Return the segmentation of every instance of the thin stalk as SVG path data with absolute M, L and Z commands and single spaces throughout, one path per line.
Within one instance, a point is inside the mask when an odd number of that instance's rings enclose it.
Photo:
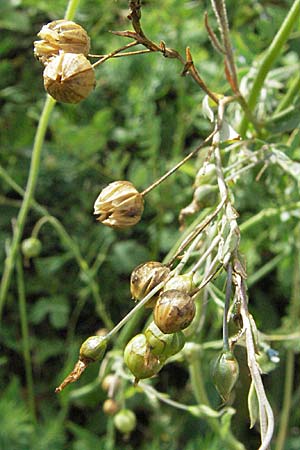
M 34 389 L 32 369 L 32 364 L 30 350 L 29 334 L 29 330 L 27 312 L 24 280 L 21 255 L 17 255 L 16 265 L 17 271 L 17 280 L 18 292 L 19 308 L 22 336 L 23 355 L 25 366 L 25 372 L 27 389 L 28 397 L 28 405 L 30 413 L 32 423 L 36 425 L 37 423 Z
M 291 84 L 288 90 L 277 107 L 274 114 L 275 115 L 280 112 L 284 110 L 292 104 L 293 100 L 296 95 L 299 95 L 300 89 L 300 74 L 299 72 Z
M 225 352 L 229 351 L 230 347 L 229 344 L 228 323 L 228 315 L 230 303 L 230 300 L 232 292 L 232 267 L 231 263 L 229 263 L 227 269 L 227 279 L 226 286 L 225 299 L 223 315 L 223 348 Z
M 294 376 L 294 372 L 295 356 L 293 350 L 289 349 L 287 352 L 286 362 L 285 369 L 286 367 L 285 374 L 284 395 L 284 399 L 281 412 L 280 420 L 279 429 L 276 441 L 276 445 L 275 450 L 284 450 L 285 442 L 288 430 L 289 420 L 291 409 L 292 396 Z
M 3 310 L 10 285 L 12 274 L 15 264 L 18 250 L 27 217 L 34 195 L 39 173 L 41 154 L 50 116 L 56 102 L 53 98 L 47 95 L 43 109 L 38 124 L 34 141 L 31 160 L 28 178 L 24 198 L 16 222 L 13 234 L 12 242 L 7 256 L 5 262 L 0 289 L 0 322 L 1 322 Z M 69 0 L 65 16 L 65 19 L 71 20 L 74 16 L 80 0 Z
M 277 255 L 257 270 L 251 275 L 249 277 L 247 281 L 248 288 L 249 287 L 250 287 L 266 276 L 269 273 L 277 267 L 280 261 L 284 259 L 288 254 L 288 252 L 284 252 L 278 255 Z
M 283 206 L 279 208 L 269 208 L 261 211 L 244 222 L 240 225 L 240 232 L 244 232 L 250 228 L 257 225 L 260 222 L 264 220 L 278 215 L 278 217 L 281 213 L 296 210 L 300 208 L 300 202 L 296 202 L 289 205 Z
M 255 78 L 248 100 L 248 106 L 251 112 L 253 111 L 256 105 L 265 80 L 272 66 L 279 55 L 282 48 L 289 36 L 300 15 L 300 0 L 295 0 L 280 28 L 271 43 L 263 58 Z M 243 138 L 244 137 L 248 128 L 249 121 L 245 113 L 241 123 L 239 132 Z
M 94 68 L 102 64 L 107 60 L 113 57 L 122 51 L 132 47 L 138 45 L 138 41 L 134 41 L 130 43 L 119 48 L 104 56 L 98 61 L 97 62 L 93 64 L 93 68 Z
M 195 155 L 197 154 L 199 150 L 206 146 L 211 140 L 217 131 L 215 129 L 198 147 L 188 154 L 188 155 L 172 168 L 161 177 L 142 192 L 141 193 L 142 196 L 146 196 L 149 192 L 155 188 L 171 175 L 175 172 L 184 164 Z

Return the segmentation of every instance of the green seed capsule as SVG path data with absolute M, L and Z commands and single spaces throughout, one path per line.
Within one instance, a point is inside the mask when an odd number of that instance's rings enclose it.
M 157 356 L 153 354 L 144 334 L 138 334 L 130 340 L 126 347 L 124 351 L 124 361 L 127 366 L 134 376 L 135 376 L 136 380 L 148 378 L 156 374 L 162 368 L 162 364 Z
M 180 331 L 175 333 L 170 334 L 166 334 L 161 331 L 154 322 L 152 322 L 147 328 L 144 333 L 146 337 L 147 341 L 150 346 L 152 354 L 158 356 L 161 361 L 166 359 L 174 355 L 180 351 L 184 346 L 185 342 L 185 338 L 184 334 Z
M 213 380 L 217 390 L 224 402 L 228 401 L 231 392 L 233 388 L 237 381 L 239 374 L 239 366 L 237 361 L 235 357 L 232 352 L 228 351 L 220 354 L 216 362 L 213 372 Z
M 195 286 L 193 282 L 193 275 L 191 274 L 186 274 L 182 275 L 178 275 L 171 278 L 167 281 L 165 285 L 163 290 L 165 291 L 172 290 L 176 290 L 187 293 L 187 294 L 191 293 Z
M 122 433 L 126 434 L 131 432 L 135 429 L 136 425 L 136 416 L 134 412 L 128 409 L 122 409 L 115 415 L 114 420 L 114 424 L 117 429 Z
M 31 237 L 24 240 L 23 241 L 21 246 L 24 256 L 28 258 L 37 257 L 40 253 L 42 249 L 42 244 L 40 240 L 34 237 Z
M 189 326 L 193 319 L 196 311 L 193 299 L 187 294 L 178 290 L 168 290 L 161 294 L 154 308 L 154 320 L 159 329 L 164 333 L 168 334 L 177 332 L 184 329 Z
M 154 288 L 159 284 L 166 279 L 170 272 L 169 268 L 159 262 L 152 261 L 148 261 L 148 262 L 141 264 L 134 269 L 131 275 L 130 284 L 131 295 L 134 300 L 141 300 Z M 147 302 L 146 307 L 150 308 L 154 306 L 160 293 L 157 293 Z
M 105 336 L 91 336 L 83 343 L 80 349 L 80 359 L 85 359 L 89 360 L 94 361 L 98 360 L 102 358 L 106 350 L 107 344 L 107 340 Z

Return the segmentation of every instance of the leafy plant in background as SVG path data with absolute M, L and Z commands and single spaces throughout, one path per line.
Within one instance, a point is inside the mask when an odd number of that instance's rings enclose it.
M 58 178 L 58 186 L 48 198 L 53 215 L 33 199 L 40 168 L 41 150 L 55 100 L 47 96 L 35 137 L 27 185 L 25 193 L 3 167 L 0 173 L 4 184 L 23 198 L 8 249 L 2 278 L 0 304 L 2 314 L 15 268 L 22 339 L 15 339 L 18 321 L 14 318 L 14 328 L 3 323 L 3 340 L 9 352 L 24 354 L 28 408 L 16 407 L 16 416 L 11 415 L 4 393 L 2 398 L 8 423 L 0 439 L 8 446 L 19 448 L 63 448 L 66 443 L 64 424 L 72 435 L 74 448 L 113 448 L 117 447 L 115 429 L 126 435 L 131 432 L 127 446 L 182 448 L 213 447 L 221 440 L 226 448 L 244 448 L 246 416 L 242 411 L 247 399 L 251 426 L 260 428 L 261 449 L 269 447 L 274 427 L 273 413 L 262 383 L 261 372 L 271 372 L 279 362 L 278 353 L 269 346 L 274 342 L 287 349 L 286 356 L 283 408 L 280 417 L 277 411 L 281 402 L 271 374 L 269 386 L 278 426 L 275 448 L 293 448 L 299 441 L 299 435 L 287 442 L 288 421 L 292 398 L 299 315 L 299 227 L 295 226 L 299 213 L 299 54 L 290 50 L 279 56 L 300 15 L 300 1 L 293 2 L 282 23 L 282 15 L 274 14 L 280 29 L 257 65 L 249 48 L 259 42 L 253 33 L 248 37 L 232 33 L 233 41 L 250 66 L 241 79 L 235 63 L 224 2 L 212 1 L 220 38 L 206 16 L 202 38 L 197 34 L 198 21 L 189 16 L 178 51 L 149 38 L 141 24 L 141 6 L 139 1 L 129 1 L 132 30 L 114 32 L 117 50 L 101 56 L 92 66 L 103 73 L 98 90 L 104 94 L 106 77 L 112 77 L 106 100 L 100 105 L 90 97 L 89 112 L 95 111 L 90 121 L 82 110 L 58 110 L 50 127 L 52 138 L 46 141 L 53 151 L 43 162 L 46 169 Z M 63 375 L 69 370 L 81 337 L 97 327 L 98 317 L 109 331 L 101 330 L 81 345 L 79 361 L 57 391 L 76 380 L 89 365 L 90 382 L 61 395 L 60 415 L 56 418 L 54 400 L 45 406 L 34 389 L 49 392 L 59 369 L 57 358 L 60 353 L 64 360 Z M 180 47 L 200 40 L 207 35 L 224 61 L 224 71 L 229 87 L 223 85 L 223 73 L 212 88 L 194 62 L 201 56 L 187 47 L 184 58 Z M 138 223 L 147 201 L 139 232 L 94 231 L 85 206 L 77 208 L 78 200 L 83 206 L 97 195 L 92 183 L 100 173 L 108 183 L 117 179 L 133 181 L 133 185 L 124 181 L 108 184 L 98 198 L 94 208 L 103 223 L 118 228 Z M 139 267 L 132 272 L 131 282 L 138 280 L 131 294 L 140 302 L 121 320 L 117 305 L 107 304 L 107 300 L 130 296 L 125 287 L 129 273 L 138 263 L 155 259 L 164 273 L 163 279 L 150 272 L 140 274 Z M 134 417 L 142 396 L 147 399 L 147 411 L 163 409 L 163 402 L 174 409 L 163 414 L 161 422 L 147 423 L 152 435 L 152 444 L 141 443 L 134 430 L 142 421 Z M 286 312 L 278 304 L 277 323 L 269 324 L 270 332 L 266 333 L 265 310 L 277 295 L 269 274 L 278 269 L 279 290 L 290 302 Z M 27 286 L 19 250 L 30 207 L 40 217 L 22 244 L 25 268 L 31 266 L 34 258 L 37 275 L 27 269 Z M 182 361 L 189 371 L 191 387 L 171 384 L 163 394 L 159 385 L 169 370 L 170 380 L 179 373 Z M 166 8 L 180 7 L 182 28 L 189 7 L 198 11 L 199 4 L 171 1 L 163 8 L 157 6 L 162 22 Z M 190 76 L 205 93 L 202 110 L 209 120 L 199 117 L 200 93 L 178 77 L 178 60 L 182 66 L 182 75 Z M 91 27 L 98 32 L 104 19 L 113 24 L 122 9 L 117 4 L 103 8 L 103 17 Z M 153 75 L 146 60 L 140 67 L 139 58 L 155 58 L 159 52 L 172 61 L 162 61 L 169 69 L 158 68 L 157 76 Z M 127 84 L 122 93 L 116 118 L 108 104 L 123 76 Z M 258 16 L 263 19 L 262 6 L 256 3 L 253 12 L 240 5 L 236 18 L 238 26 L 245 12 L 250 22 Z M 173 167 L 163 174 L 160 146 L 170 142 Z M 200 432 L 192 440 L 184 433 L 178 409 L 187 412 L 185 429 L 195 420 Z M 103 409 L 108 418 L 106 427 L 88 410 L 105 399 Z M 154 311 L 154 323 L 146 322 L 149 310 L 142 307 L 161 289 Z M 162 371 L 158 376 L 132 387 L 132 377 L 124 365 L 122 354 L 126 343 L 125 362 L 138 381 Z M 247 283 L 251 292 L 261 301 L 254 305 L 254 318 L 248 313 Z M 81 329 L 90 296 L 94 301 L 96 317 L 88 313 L 86 328 Z M 3 203 L 11 208 L 19 205 L 6 186 Z M 15 381 L 6 390 L 17 406 L 18 385 Z M 211 369 L 218 392 L 226 404 L 220 407 L 209 376 Z M 70 1 L 65 19 L 73 19 L 78 2 Z M 176 116 L 163 104 L 166 93 L 175 105 Z M 161 36 L 162 31 L 150 14 L 148 27 Z M 66 251 L 63 255 L 57 255 L 54 244 L 57 235 Z M 181 236 L 172 223 L 180 209 Z M 76 407 L 85 412 L 86 420 L 76 423 Z M 22 14 L 7 3 L 6 8 L 24 23 Z M 25 289 L 38 300 L 28 308 Z M 98 376 L 90 362 L 103 358 Z M 63 66 L 63 55 L 52 55 L 43 74 L 57 57 Z M 166 179 L 175 173 L 172 193 L 163 187 L 173 182 Z M 64 144 L 64 154 L 57 152 L 52 142 Z M 9 168 L 16 170 L 15 162 L 4 152 Z M 78 296 L 76 307 L 70 305 L 70 292 Z M 181 151 L 191 146 L 191 151 L 178 163 Z M 103 161 L 96 156 L 101 147 L 107 148 Z M 41 179 L 44 195 L 48 195 L 47 181 Z M 165 38 L 173 36 L 165 20 Z M 193 182 L 194 199 L 186 206 Z M 39 258 L 46 245 L 51 256 Z M 180 320 L 185 309 L 189 310 L 189 320 Z M 121 38 L 131 38 L 131 43 L 120 46 Z M 223 342 L 218 338 L 223 316 Z M 237 209 L 245 219 L 239 227 Z M 114 122 L 124 120 L 124 127 L 115 127 Z M 83 127 L 76 129 L 77 118 L 82 119 Z M 51 225 L 51 230 L 43 235 L 44 225 Z M 246 254 L 247 272 L 240 251 Z M 59 330 L 67 330 L 66 336 L 60 337 Z M 219 437 L 212 437 L 205 424 Z M 83 189 L 77 189 L 80 174 Z M 38 366 L 43 369 L 37 383 Z M 238 392 L 233 410 L 234 389 Z M 58 201 L 67 199 L 65 209 Z M 80 270 L 79 280 L 76 273 L 76 263 Z M 283 86 L 289 76 L 288 90 Z M 49 323 L 43 333 L 38 329 Z M 267 280 L 261 292 L 261 280 Z M 42 430 L 43 440 L 36 439 Z M 272 69 L 278 59 L 281 65 Z M 2 95 L 13 95 L 3 89 Z M 156 183 L 149 174 L 156 174 Z M 230 429 L 234 420 L 234 435 Z

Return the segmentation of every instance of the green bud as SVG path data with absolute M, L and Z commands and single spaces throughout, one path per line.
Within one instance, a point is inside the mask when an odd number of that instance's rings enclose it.
M 151 352 L 151 348 L 148 343 L 144 334 L 138 334 L 129 341 L 125 348 L 124 353 L 124 361 L 127 366 L 134 376 L 135 376 L 136 380 L 148 378 L 156 374 L 161 369 L 162 365 L 158 357 Z
M 23 241 L 21 245 L 22 253 L 23 251 L 24 256 L 28 258 L 37 257 L 40 253 L 42 249 L 42 244 L 40 240 L 34 237 L 31 237 L 24 240 Z
M 128 409 L 122 409 L 115 415 L 114 420 L 114 424 L 117 429 L 122 433 L 126 434 L 131 432 L 135 429 L 136 425 L 136 416 L 134 412 Z
M 82 343 L 80 350 L 80 359 L 86 359 L 94 361 L 101 359 L 103 357 L 106 350 L 107 344 L 107 340 L 105 336 L 92 336 Z
M 213 372 L 213 380 L 217 390 L 224 402 L 228 401 L 231 392 L 238 378 L 239 374 L 239 368 L 238 363 L 232 352 L 228 351 L 220 354 L 215 364 Z
M 193 274 L 186 274 L 182 275 L 177 275 L 169 279 L 166 283 L 163 290 L 165 291 L 172 290 L 176 290 L 187 293 L 187 294 L 191 293 L 195 286 L 193 282 Z
M 152 354 L 159 357 L 161 361 L 166 359 L 174 355 L 180 351 L 184 347 L 185 341 L 185 337 L 182 331 L 170 334 L 165 334 L 156 326 L 155 322 L 151 322 L 145 331 L 145 335 L 148 343 L 151 349 Z

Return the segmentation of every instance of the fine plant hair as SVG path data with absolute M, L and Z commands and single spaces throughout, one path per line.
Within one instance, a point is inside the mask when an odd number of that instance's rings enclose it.
M 79 348 L 79 357 L 73 369 L 66 373 L 55 391 L 58 395 L 72 383 L 77 382 L 95 364 L 99 365 L 98 381 L 111 374 L 114 380 L 108 392 L 110 401 L 122 399 L 123 410 L 127 404 L 121 390 L 132 384 L 135 393 L 142 393 L 148 399 L 165 404 L 205 422 L 224 448 L 240 450 L 247 448 L 232 431 L 231 420 L 239 411 L 234 406 L 236 388 L 247 398 L 250 428 L 260 433 L 259 450 L 268 450 L 274 441 L 277 450 L 283 450 L 287 434 L 289 413 L 291 409 L 295 352 L 291 347 L 287 349 L 286 380 L 282 413 L 276 423 L 269 393 L 265 385 L 263 356 L 276 365 L 280 359 L 270 345 L 274 342 L 299 339 L 299 327 L 293 336 L 287 328 L 269 336 L 251 312 L 251 297 L 247 288 L 277 266 L 278 258 L 255 273 L 249 273 L 242 251 L 244 234 L 267 219 L 299 211 L 299 201 L 262 209 L 259 213 L 246 219 L 239 214 L 236 198 L 236 183 L 256 168 L 256 181 L 260 180 L 272 163 L 296 179 L 300 173 L 299 166 L 274 145 L 273 134 L 279 120 L 289 120 L 294 111 L 300 85 L 299 76 L 295 74 L 289 89 L 277 102 L 270 119 L 267 111 L 258 112 L 264 91 L 268 90 L 268 78 L 273 67 L 300 16 L 300 0 L 295 0 L 270 45 L 253 71 L 241 77 L 236 60 L 225 0 L 211 0 L 211 8 L 203 16 L 206 32 L 219 60 L 223 78 L 223 91 L 215 92 L 201 74 L 201 65 L 194 57 L 187 41 L 184 53 L 170 47 L 165 41 L 156 42 L 143 27 L 143 18 L 148 12 L 141 0 L 129 0 L 128 29 L 111 31 L 120 41 L 119 47 L 103 55 L 89 54 L 92 69 L 97 75 L 104 63 L 108 69 L 113 59 L 144 58 L 154 54 L 168 64 L 172 59 L 179 81 L 194 83 L 202 97 L 202 111 L 207 120 L 208 133 L 189 153 L 139 192 L 129 180 L 115 181 L 102 190 L 95 203 L 96 227 L 110 226 L 118 230 L 148 220 L 143 218 L 144 208 L 156 189 L 167 181 L 175 183 L 181 169 L 190 164 L 196 168 L 190 191 L 193 200 L 179 211 L 180 238 L 169 248 L 164 260 L 158 262 L 165 271 L 155 284 L 151 274 L 146 287 L 133 294 L 136 304 L 115 324 L 99 293 L 99 269 L 109 252 L 110 242 L 100 255 L 91 263 L 63 223 L 34 198 L 39 175 L 41 158 L 46 133 L 56 100 L 47 95 L 35 135 L 27 183 L 25 191 L 0 167 L 1 178 L 23 198 L 7 250 L 0 290 L 0 321 L 8 305 L 7 300 L 15 270 L 16 274 L 28 400 L 32 423 L 37 422 L 25 289 L 21 247 L 25 256 L 24 231 L 30 209 L 41 216 L 31 231 L 31 238 L 37 241 L 44 226 L 50 225 L 80 269 L 82 280 L 95 303 L 104 332 L 88 337 Z M 146 335 L 153 317 L 149 304 L 155 298 L 154 321 L 157 325 L 158 305 L 167 292 L 180 291 L 181 287 L 171 287 L 175 279 L 191 281 L 191 287 L 182 289 L 194 308 L 189 324 L 158 335 L 165 346 L 166 336 L 181 332 L 186 344 L 168 356 L 155 353 L 150 343 L 143 363 L 149 366 L 152 355 L 158 368 L 147 376 L 140 376 L 124 351 L 139 326 L 138 335 Z M 171 363 L 184 364 L 188 369 L 194 404 L 186 404 L 157 389 L 155 383 L 164 367 Z M 294 244 L 295 272 L 288 316 L 289 324 L 300 315 L 296 297 L 299 284 L 299 240 Z M 219 339 L 212 341 L 204 339 L 209 306 L 218 315 Z M 203 353 L 218 350 L 213 378 L 203 381 Z M 299 125 L 293 129 L 282 127 L 281 134 L 288 133 L 288 145 L 299 139 Z M 65 20 L 73 20 L 80 1 L 69 0 Z M 215 384 L 220 396 L 218 407 L 211 400 L 206 383 Z M 249 377 L 249 387 L 238 387 L 241 371 Z M 147 323 L 143 329 L 141 315 L 147 313 Z M 114 203 L 117 193 L 122 209 Z M 294 234 L 299 237 L 299 225 Z

